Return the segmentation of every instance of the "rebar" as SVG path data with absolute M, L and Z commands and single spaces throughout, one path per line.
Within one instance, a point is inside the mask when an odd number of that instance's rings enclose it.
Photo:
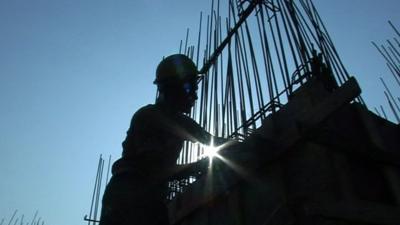
M 291 99 L 293 92 L 307 81 L 314 78 L 315 74 L 313 61 L 318 60 L 318 65 L 326 72 L 320 76 L 331 76 L 336 83 L 342 84 L 350 77 L 338 53 L 316 8 L 311 0 L 255 0 L 239 1 L 227 0 L 227 9 L 224 21 L 220 0 L 212 0 L 203 31 L 203 19 L 206 15 L 200 14 L 199 30 L 196 45 L 190 45 L 188 29 L 185 37 L 180 45 L 180 51 L 194 59 L 199 69 L 200 74 L 198 94 L 199 98 L 189 115 L 213 135 L 227 137 L 246 138 L 251 132 L 261 125 L 261 121 L 272 113 L 276 112 Z M 191 143 L 185 143 L 177 163 L 182 164 L 193 162 L 201 157 L 205 149 Z M 187 179 L 182 181 L 170 182 L 171 193 L 168 198 L 172 198 L 183 189 L 182 185 L 187 185 L 195 180 Z M 392 56 L 392 61 L 388 61 L 392 70 L 397 70 L 392 63 L 398 59 Z M 391 55 L 395 54 L 396 50 L 391 47 L 386 50 Z M 365 105 L 361 97 L 356 100 Z M 396 39 L 391 45 L 399 44 Z M 384 50 L 379 50 L 386 56 Z

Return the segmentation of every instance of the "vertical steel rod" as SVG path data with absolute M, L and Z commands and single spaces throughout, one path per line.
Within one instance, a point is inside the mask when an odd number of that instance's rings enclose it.
M 393 102 L 395 104 L 396 108 L 400 114 L 400 109 L 395 100 L 391 92 L 388 87 L 384 81 L 382 77 L 380 77 L 380 79 L 383 85 L 386 90 L 385 94 L 387 92 L 389 94 L 390 98 Z
M 13 221 L 15 216 L 18 211 L 17 208 L 13 213 L 12 217 L 11 217 L 9 222 L 8 225 L 10 225 L 12 221 Z

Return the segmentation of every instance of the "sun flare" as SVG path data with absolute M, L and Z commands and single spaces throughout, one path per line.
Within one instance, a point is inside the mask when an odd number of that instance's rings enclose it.
M 203 149 L 203 157 L 208 157 L 210 161 L 210 165 L 211 165 L 214 158 L 222 158 L 222 157 L 218 152 L 226 145 L 224 144 L 216 146 L 214 144 L 214 140 L 212 139 L 210 144 L 208 145 L 201 145 Z
M 218 152 L 220 149 L 220 148 L 216 146 L 211 145 L 209 146 L 204 146 L 204 156 L 209 157 L 211 159 L 218 156 Z

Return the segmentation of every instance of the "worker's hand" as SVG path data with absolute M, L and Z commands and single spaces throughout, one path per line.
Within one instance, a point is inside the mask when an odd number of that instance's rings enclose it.
M 223 148 L 239 143 L 239 140 L 237 139 L 228 138 L 218 137 L 214 137 L 214 146 L 219 146 L 223 145 Z
M 210 165 L 210 161 L 209 157 L 206 157 L 202 159 L 197 161 L 195 164 L 196 164 L 195 169 L 201 173 L 206 173 Z
M 207 157 L 193 163 L 181 165 L 177 165 L 174 170 L 169 177 L 169 179 L 173 179 L 178 180 L 187 178 L 192 176 L 197 178 L 203 175 L 204 174 L 206 174 L 209 166 L 209 158 Z
M 221 137 L 213 137 L 213 142 L 214 146 L 219 146 L 225 144 L 230 141 L 230 139 Z
M 209 167 L 210 161 L 208 157 L 206 157 L 202 159 L 197 161 L 198 162 L 193 163 L 190 165 L 191 169 L 191 176 L 193 176 L 197 178 L 207 173 Z

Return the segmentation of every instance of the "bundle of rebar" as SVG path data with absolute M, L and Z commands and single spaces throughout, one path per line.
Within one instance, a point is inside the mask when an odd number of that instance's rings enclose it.
M 39 215 L 39 211 L 37 209 L 31 221 L 24 221 L 24 219 L 26 219 L 24 214 L 22 214 L 18 215 L 18 210 L 16 209 L 8 221 L 8 224 L 5 219 L 4 217 L 0 222 L 0 225 L 40 225 L 44 225 L 45 223 L 46 222 L 42 219 L 43 218 L 37 215 Z
M 325 79 L 329 88 L 333 88 L 344 83 L 350 77 L 337 52 L 323 22 L 312 0 L 227 0 L 227 12 L 221 13 L 221 0 L 212 0 L 210 12 L 206 19 L 204 32 L 203 12 L 201 13 L 196 45 L 190 45 L 188 29 L 185 40 L 180 42 L 179 52 L 188 55 L 197 63 L 201 76 L 201 80 L 199 84 L 199 98 L 190 116 L 213 135 L 233 138 L 241 140 L 250 135 L 253 130 L 260 126 L 263 119 L 270 114 L 278 111 L 282 105 L 289 101 L 294 91 L 308 80 L 313 79 Z M 203 157 L 204 150 L 198 145 L 186 142 L 178 160 L 178 164 L 191 163 Z M 184 181 L 175 181 L 170 183 L 172 198 L 195 179 L 188 179 Z M 356 100 L 363 103 L 361 97 Z
M 375 42 L 372 42 L 373 45 L 378 51 L 385 61 L 386 65 L 399 88 L 400 88 L 400 44 L 399 40 L 400 36 L 400 32 L 391 21 L 387 21 L 395 33 L 397 37 L 393 37 L 392 39 L 387 39 L 386 44 L 382 44 L 378 46 Z M 379 78 L 384 88 L 384 93 L 385 97 L 390 109 L 396 121 L 400 124 L 400 98 L 393 95 L 392 92 L 382 77 Z M 380 116 L 388 120 L 388 116 L 384 109 L 384 107 L 380 104 L 380 112 L 375 106 L 375 112 Z
M 104 169 L 104 165 L 105 161 L 102 156 L 103 155 L 100 155 L 98 163 L 96 175 L 94 185 L 94 190 L 93 190 L 91 202 L 89 214 L 84 216 L 84 220 L 88 222 L 88 225 L 93 224 L 95 224 L 99 222 L 101 204 L 100 197 L 103 192 L 105 187 L 109 181 L 109 175 L 111 163 L 111 155 L 109 156 L 107 169 L 105 171 Z M 104 179 L 103 175 L 106 175 L 106 178 Z

